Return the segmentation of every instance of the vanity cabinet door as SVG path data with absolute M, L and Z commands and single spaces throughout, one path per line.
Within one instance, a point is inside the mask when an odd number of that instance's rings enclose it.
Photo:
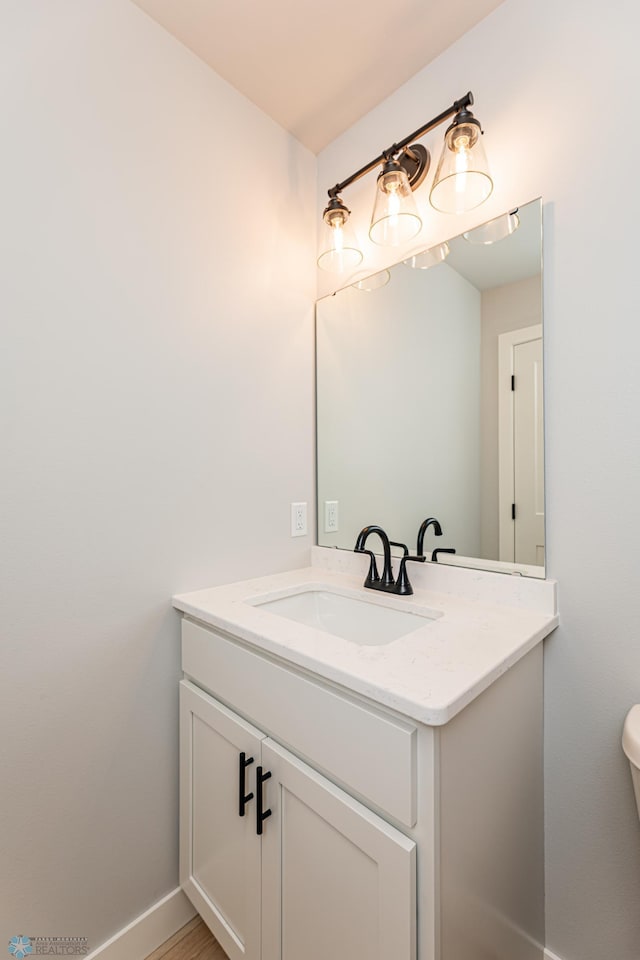
M 253 960 L 260 957 L 261 872 L 261 844 L 255 828 L 255 771 L 260 762 L 260 747 L 264 734 L 218 702 L 186 681 L 180 683 L 180 884 L 231 960 Z M 245 816 L 240 816 L 241 754 L 244 754 L 245 795 L 254 794 L 245 802 Z
M 262 767 L 272 775 L 263 785 L 263 806 L 272 812 L 264 822 L 262 871 L 263 909 L 262 960 L 293 958 L 317 960 L 414 960 L 416 953 L 416 844 L 270 739 L 262 742 Z

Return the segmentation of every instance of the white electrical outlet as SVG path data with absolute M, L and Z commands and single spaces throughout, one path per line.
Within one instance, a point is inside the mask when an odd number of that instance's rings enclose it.
M 298 502 L 296 503 L 291 503 L 291 537 L 303 536 L 307 534 L 307 502 Z
M 337 532 L 339 528 L 338 521 L 338 501 L 327 501 L 324 502 L 325 513 L 324 518 L 324 532 L 326 533 Z

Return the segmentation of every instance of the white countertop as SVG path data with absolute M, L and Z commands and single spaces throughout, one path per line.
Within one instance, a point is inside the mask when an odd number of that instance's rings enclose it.
M 172 604 L 183 613 L 241 639 L 252 646 L 429 725 L 443 725 L 556 628 L 559 618 L 547 609 L 538 611 L 515 605 L 488 603 L 476 593 L 473 598 L 416 587 L 417 580 L 428 583 L 429 574 L 413 579 L 415 594 L 410 597 L 395 597 L 363 588 L 363 575 L 314 566 L 175 596 Z M 308 589 L 311 585 L 415 613 L 426 607 L 442 616 L 385 645 L 360 645 L 251 605 L 256 598 L 271 599 L 290 591 Z M 484 574 L 484 578 L 505 577 L 499 574 Z M 361 565 L 362 558 L 353 558 Z

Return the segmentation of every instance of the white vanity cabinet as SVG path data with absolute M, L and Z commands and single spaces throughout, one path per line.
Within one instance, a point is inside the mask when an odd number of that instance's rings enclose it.
M 260 956 L 261 876 L 261 849 L 255 838 L 255 828 L 249 804 L 244 817 L 239 816 L 239 772 L 242 759 L 259 760 L 263 734 L 197 688 L 183 681 L 180 691 L 180 880 L 183 888 L 231 958 Z
M 443 726 L 428 726 L 297 667 L 217 628 L 184 617 L 182 631 L 180 825 L 180 879 L 182 887 L 232 960 L 543 960 L 542 789 L 542 644 L 537 646 Z M 267 815 L 258 834 L 259 799 Z M 258 787 L 258 768 L 269 777 Z
M 193 683 L 185 680 L 180 689 L 181 741 L 180 883 L 231 959 L 241 958 L 331 960 L 415 960 L 416 843 L 260 729 Z M 185 669 L 202 651 L 202 644 L 214 643 L 220 655 L 245 659 L 245 692 L 237 694 L 238 708 L 252 713 L 252 691 L 287 678 L 301 685 L 292 706 L 288 742 L 296 740 L 296 702 L 306 711 L 304 677 L 280 675 L 280 667 L 193 623 L 184 623 Z M 331 726 L 332 716 L 312 718 L 319 730 L 302 730 L 300 738 L 307 750 L 311 741 L 327 739 L 319 725 Z M 269 729 L 278 721 L 270 694 L 254 697 L 263 701 Z M 219 686 L 221 695 L 230 695 L 223 668 L 215 682 L 204 672 L 205 687 Z M 336 694 L 320 689 L 330 710 Z M 409 731 L 399 726 L 400 738 L 411 748 Z M 374 723 L 390 721 L 364 711 Z M 360 705 L 344 703 L 348 710 L 362 711 Z M 271 688 L 275 698 L 283 691 Z

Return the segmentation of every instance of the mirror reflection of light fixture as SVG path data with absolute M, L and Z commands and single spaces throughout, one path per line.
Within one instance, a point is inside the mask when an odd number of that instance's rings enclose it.
M 331 197 L 323 215 L 324 224 L 321 245 L 321 250 L 317 261 L 320 268 L 333 272 L 344 273 L 352 270 L 362 261 L 363 255 L 357 244 L 352 228 L 348 223 L 350 212 L 338 196 Z
M 518 208 L 515 209 L 505 214 L 499 216 L 472 230 L 462 233 L 463 238 L 473 244 L 489 245 L 497 242 L 513 234 L 518 228 L 520 224 L 520 219 L 518 213 Z
M 407 173 L 398 160 L 393 158 L 386 161 L 381 172 L 378 176 L 376 194 L 369 235 L 371 240 L 380 245 L 395 247 L 409 241 L 418 234 L 422 226 L 422 221 L 418 213 Z
M 419 252 L 404 260 L 405 265 L 414 269 L 428 269 L 444 261 L 449 254 L 450 250 L 448 243 L 444 242 Z
M 430 153 L 423 145 L 413 142 L 447 120 L 452 120 L 445 134 L 445 143 L 430 194 L 431 205 L 443 212 L 461 213 L 472 209 L 487 199 L 493 188 L 481 141 L 482 129 L 469 109 L 474 102 L 473 94 L 469 92 L 445 111 L 397 143 L 328 191 L 329 201 L 323 215 L 329 235 L 322 243 L 318 263 L 321 268 L 336 272 L 351 270 L 363 259 L 354 239 L 347 239 L 346 229 L 349 212 L 339 196 L 345 188 L 381 165 L 369 235 L 374 243 L 389 246 L 397 246 L 407 242 L 417 235 L 422 225 L 412 194 L 426 177 L 430 164 Z
M 375 274 L 364 278 L 352 284 L 353 287 L 361 291 L 372 292 L 388 284 L 390 280 L 391 275 L 389 270 L 385 269 Z

